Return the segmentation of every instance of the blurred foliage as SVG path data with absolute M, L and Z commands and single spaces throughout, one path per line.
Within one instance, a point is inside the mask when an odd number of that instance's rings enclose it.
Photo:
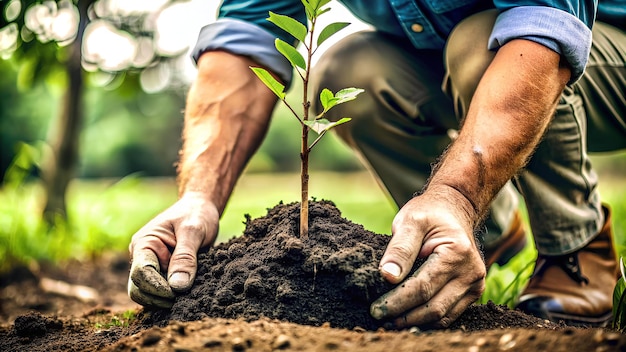
M 64 65 L 69 59 L 71 43 L 84 33 L 81 54 L 82 67 L 88 72 L 104 72 L 110 76 L 106 83 L 113 82 L 118 88 L 123 80 L 130 77 L 128 93 L 136 91 L 140 80 L 143 88 L 149 92 L 181 84 L 178 76 L 158 74 L 177 70 L 179 57 L 188 50 L 187 41 L 179 41 L 173 46 L 171 42 L 163 41 L 167 34 L 173 32 L 172 23 L 168 23 L 169 27 L 156 25 L 160 18 L 172 17 L 171 12 L 176 12 L 175 6 L 187 1 L 167 0 L 122 3 L 114 0 L 10 0 L 0 2 L 0 58 L 13 58 L 19 67 L 18 86 L 21 90 L 28 89 L 35 81 L 46 80 L 65 86 Z M 85 7 L 83 18 L 79 11 L 80 7 Z M 143 76 L 128 75 L 129 71 Z M 152 87 L 149 82 L 153 82 L 159 87 Z
M 139 90 L 131 94 L 126 94 L 124 90 L 107 90 L 90 84 L 85 95 L 85 104 L 89 107 L 85 112 L 85 125 L 82 130 L 79 170 L 79 176 L 88 177 L 104 177 L 121 176 L 140 171 L 152 176 L 173 175 L 175 162 L 180 144 L 180 129 L 182 125 L 182 111 L 184 104 L 184 96 L 175 92 L 165 92 L 148 94 Z M 11 161 L 17 154 L 20 142 L 31 144 L 46 140 L 49 125 L 56 115 L 60 92 L 52 85 L 42 82 L 36 83 L 29 91 L 19 92 L 15 85 L 17 71 L 12 61 L 0 61 L 0 178 L 3 176 Z M 39 148 L 46 148 L 45 144 L 40 144 Z
M 36 147 L 21 144 L 18 155 L 8 169 L 0 190 L 0 270 L 2 272 L 18 265 L 48 262 L 54 263 L 71 258 L 85 258 L 94 257 L 108 251 L 126 251 L 131 235 L 148 220 L 176 199 L 176 187 L 154 187 L 150 182 L 142 182 L 138 175 L 131 175 L 115 180 L 103 180 L 85 185 L 80 181 L 74 182 L 68 191 L 68 213 L 66 219 L 59 217 L 52 224 L 44 221 L 39 210 L 43 199 L 43 186 L 38 182 L 27 182 L 28 170 L 37 166 L 40 155 Z
M 88 81 L 85 97 L 85 124 L 82 130 L 79 170 L 79 177 L 120 177 L 137 171 L 146 176 L 173 176 L 179 148 L 183 116 L 185 88 L 149 94 L 139 90 L 129 94 L 123 89 L 104 89 L 92 82 L 98 78 L 94 73 Z M 56 117 L 61 92 L 55 83 L 41 82 L 35 83 L 29 90 L 19 91 L 16 84 L 19 69 L 13 60 L 0 60 L 0 178 L 15 156 L 20 142 L 31 144 L 46 140 L 49 124 Z M 248 170 L 255 172 L 274 172 L 297 171 L 299 167 L 299 135 L 293 132 L 298 122 L 282 107 L 278 107 L 266 139 L 259 151 L 250 162 Z M 343 171 L 360 169 L 360 164 L 351 152 L 334 136 L 318 143 L 318 152 L 312 155 L 311 164 L 313 169 Z M 44 143 L 38 148 L 46 148 Z

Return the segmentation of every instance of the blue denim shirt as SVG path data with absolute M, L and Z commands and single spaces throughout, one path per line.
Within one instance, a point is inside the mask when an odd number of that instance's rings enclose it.
M 416 48 L 431 49 L 442 49 L 448 36 L 455 25 L 468 16 L 489 8 L 497 8 L 500 12 L 488 42 L 488 49 L 495 50 L 513 39 L 523 38 L 537 42 L 564 56 L 572 68 L 572 84 L 583 74 L 591 46 L 591 29 L 596 16 L 597 1 L 535 0 L 512 1 L 498 0 L 491 1 L 469 0 L 340 0 L 356 17 L 380 31 L 407 38 Z M 266 19 L 269 11 L 290 16 L 306 24 L 305 12 L 300 0 L 224 0 L 219 10 L 218 20 L 202 29 L 192 55 L 196 61 L 204 51 L 222 50 L 251 57 L 277 74 L 288 84 L 292 77 L 292 66 L 274 47 L 274 39 L 278 37 L 291 43 L 294 39 Z M 600 11 L 606 11 L 606 15 L 626 19 L 626 1 L 622 0 L 601 1 Z

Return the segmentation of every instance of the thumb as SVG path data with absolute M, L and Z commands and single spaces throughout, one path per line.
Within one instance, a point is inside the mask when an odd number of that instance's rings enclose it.
M 379 267 L 380 272 L 385 279 L 392 284 L 396 284 L 402 281 L 408 274 L 413 266 L 421 247 L 421 240 L 422 236 L 418 236 L 412 227 L 398 226 L 395 230 L 382 258 Z
M 181 292 L 189 290 L 194 282 L 197 270 L 197 253 L 202 244 L 202 240 L 205 235 L 203 227 L 182 226 L 177 235 L 177 243 L 171 257 L 168 269 L 168 282 L 173 291 Z

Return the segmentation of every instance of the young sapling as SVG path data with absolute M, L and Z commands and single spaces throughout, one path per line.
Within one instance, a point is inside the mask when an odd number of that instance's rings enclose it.
M 321 91 L 319 99 L 323 109 L 317 116 L 310 116 L 309 112 L 311 103 L 308 97 L 308 92 L 312 58 L 321 44 L 336 33 L 350 24 L 346 22 L 334 22 L 324 27 L 319 34 L 315 42 L 314 37 L 318 17 L 331 10 L 326 6 L 331 0 L 301 0 L 310 24 L 308 28 L 303 24 L 291 17 L 270 12 L 268 20 L 291 35 L 305 47 L 306 53 L 305 57 L 292 45 L 280 39 L 275 39 L 275 47 L 291 64 L 303 82 L 302 114 L 300 115 L 286 100 L 285 86 L 271 75 L 266 69 L 255 67 L 250 67 L 258 77 L 288 108 L 301 124 L 301 197 L 300 220 L 300 237 L 304 239 L 308 237 L 308 210 L 309 154 L 312 149 L 331 128 L 350 121 L 347 116 L 332 122 L 324 118 L 327 112 L 336 105 L 353 100 L 365 90 L 357 88 L 348 88 L 342 89 L 335 93 L 326 88 Z M 318 136 L 309 144 L 309 131 L 314 131 Z

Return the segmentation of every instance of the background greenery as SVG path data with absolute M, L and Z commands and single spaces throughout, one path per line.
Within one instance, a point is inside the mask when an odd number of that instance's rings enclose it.
M 81 136 L 78 177 L 85 178 L 108 177 L 121 177 L 139 171 L 142 176 L 173 176 L 179 148 L 186 88 L 149 94 L 144 92 L 137 85 L 136 90 L 101 87 L 92 82 L 97 78 L 92 76 L 85 95 L 86 105 L 90 107 L 85 110 L 85 120 Z M 11 161 L 16 156 L 18 142 L 33 144 L 45 141 L 51 122 L 56 118 L 61 90 L 58 82 L 39 82 L 26 90 L 18 89 L 19 64 L 0 59 L 0 178 L 4 174 Z M 293 133 L 297 128 L 297 120 L 291 116 L 284 106 L 278 106 L 273 123 L 266 140 L 249 166 L 250 172 L 282 172 L 297 171 L 299 167 L 299 135 Z M 316 148 L 311 161 L 312 167 L 319 170 L 352 171 L 360 169 L 359 162 L 334 138 L 324 138 Z

